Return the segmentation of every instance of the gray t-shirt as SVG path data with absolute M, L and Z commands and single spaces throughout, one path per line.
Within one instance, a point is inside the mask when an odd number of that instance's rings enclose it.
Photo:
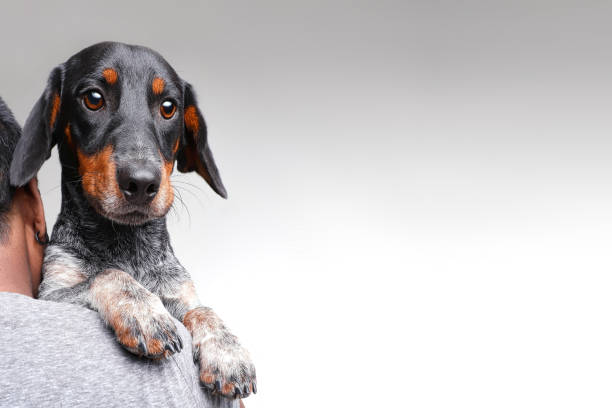
M 0 292 L 0 407 L 209 407 L 238 408 L 239 402 L 211 396 L 199 386 L 198 369 L 192 358 L 191 337 L 183 325 L 176 321 L 184 346 L 182 351 L 165 360 L 155 361 L 137 357 L 124 350 L 116 341 L 111 330 L 106 327 L 96 312 L 75 305 L 37 300 L 16 293 Z

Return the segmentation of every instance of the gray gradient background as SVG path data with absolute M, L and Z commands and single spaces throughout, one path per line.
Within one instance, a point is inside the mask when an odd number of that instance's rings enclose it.
M 184 265 L 191 271 L 203 301 L 213 306 L 249 347 L 257 364 L 260 393 L 246 400 L 247 407 L 392 406 L 431 407 L 610 406 L 612 374 L 611 283 L 612 209 L 610 143 L 612 96 L 612 3 L 593 1 L 335 1 L 179 2 L 99 2 L 86 7 L 76 2 L 4 3 L 0 18 L 0 91 L 22 124 L 54 65 L 90 43 L 108 39 L 151 46 L 163 54 L 183 77 L 194 84 L 210 127 L 210 140 L 231 199 L 223 202 L 195 175 L 175 175 L 188 211 L 178 203 L 169 217 L 174 247 Z M 59 168 L 56 153 L 39 174 L 50 226 L 60 208 Z

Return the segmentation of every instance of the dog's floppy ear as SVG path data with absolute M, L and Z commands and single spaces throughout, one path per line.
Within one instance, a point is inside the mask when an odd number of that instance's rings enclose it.
M 55 132 L 59 118 L 64 71 L 61 65 L 53 69 L 49 77 L 46 89 L 34 106 L 27 119 L 23 129 L 22 135 L 15 149 L 10 169 L 10 179 L 11 185 L 19 187 L 28 183 L 36 174 L 46 159 L 50 157 L 51 149 L 56 144 Z
M 184 139 L 180 150 L 177 157 L 177 167 L 180 172 L 188 172 L 195 171 L 204 178 L 213 190 L 223 198 L 227 198 L 227 192 L 221 180 L 220 176 L 207 140 L 207 131 L 204 119 L 198 107 L 194 92 L 190 84 L 185 83 L 184 96 Z

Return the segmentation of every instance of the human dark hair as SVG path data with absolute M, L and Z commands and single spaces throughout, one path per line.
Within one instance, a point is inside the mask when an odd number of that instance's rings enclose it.
M 12 113 L 0 96 L 0 242 L 4 240 L 8 232 L 7 212 L 10 210 L 13 194 L 15 189 L 10 185 L 9 178 L 9 174 L 10 166 L 14 150 L 21 133 L 21 128 L 15 119 Z

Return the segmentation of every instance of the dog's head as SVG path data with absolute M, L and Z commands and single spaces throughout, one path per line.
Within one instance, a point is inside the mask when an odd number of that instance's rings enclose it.
M 159 54 L 145 47 L 106 42 L 86 48 L 52 71 L 46 88 L 27 119 L 10 168 L 11 185 L 22 186 L 35 176 L 56 143 L 59 148 L 64 174 L 72 175 L 83 194 L 95 210 L 109 219 L 124 224 L 137 225 L 165 215 L 172 205 L 174 194 L 170 179 L 176 159 L 178 170 L 182 172 L 198 172 L 216 192 L 225 199 L 226 193 L 208 144 L 206 125 L 197 104 L 191 85 L 181 79 L 172 68 Z

